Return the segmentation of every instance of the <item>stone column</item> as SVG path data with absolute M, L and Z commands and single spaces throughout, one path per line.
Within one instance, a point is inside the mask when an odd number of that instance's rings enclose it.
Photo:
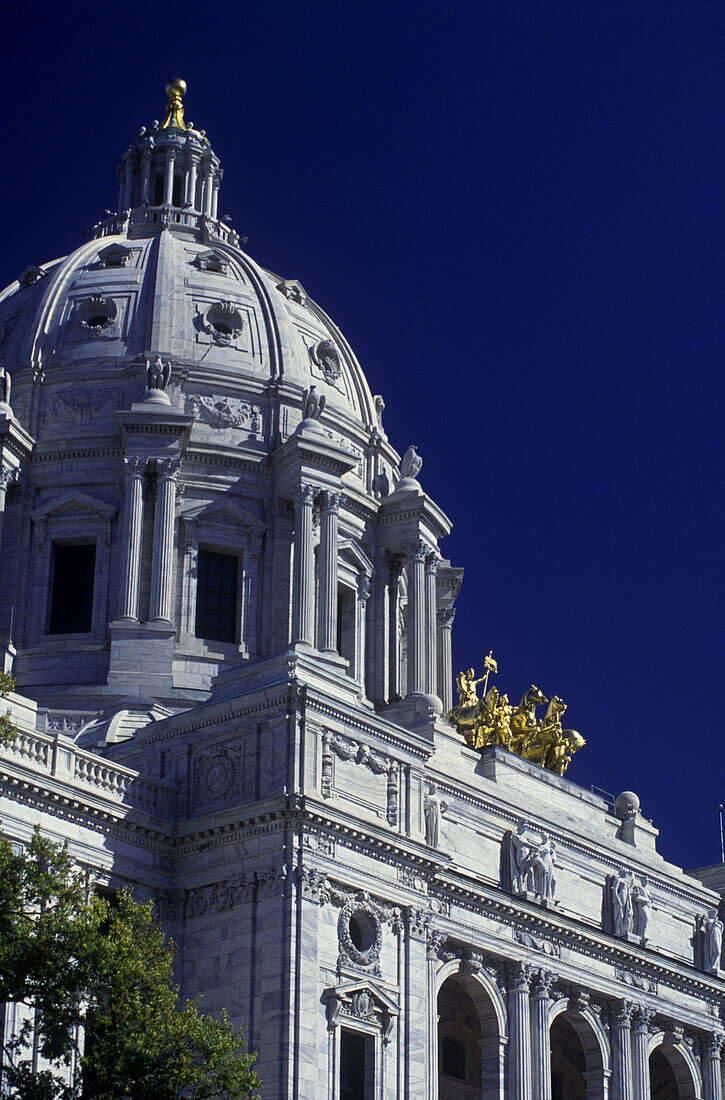
M 453 707 L 452 636 L 452 627 L 455 616 L 455 608 L 443 608 L 436 611 L 437 631 L 438 664 L 437 673 L 437 693 L 443 704 L 443 713 L 444 715 Z
M 437 628 L 436 613 L 437 591 L 437 573 L 440 566 L 440 557 L 436 551 L 426 554 L 425 565 L 425 602 L 426 624 L 426 692 L 437 695 Z
M 189 158 L 189 165 L 186 180 L 186 186 L 185 205 L 194 208 L 197 176 L 199 161 L 198 155 L 192 153 Z
M 173 196 L 174 170 L 176 153 L 174 148 L 167 148 L 165 155 L 166 164 L 165 169 L 164 194 L 164 205 L 171 205 Z
M 400 559 L 395 559 L 390 567 L 389 584 L 389 631 L 388 642 L 389 664 L 389 701 L 393 702 L 402 696 L 401 674 L 400 633 L 399 625 L 400 609 L 400 578 L 402 563 Z
M 703 1094 L 704 1100 L 722 1100 L 723 1091 L 722 1086 L 722 1079 L 721 1056 L 724 1038 L 722 1034 L 712 1034 L 704 1038 L 701 1050 L 703 1082 Z
M 213 192 L 211 215 L 213 219 L 217 219 L 218 196 L 220 181 L 220 177 L 218 173 L 213 177 L 212 194 Z
M 632 1044 L 632 1071 L 634 1100 L 649 1100 L 650 1096 L 649 1056 L 648 1048 L 649 1034 L 648 1026 L 653 1011 L 642 1006 L 637 1006 L 633 1013 Z
M 385 550 L 381 549 L 374 554 L 373 594 L 373 651 L 369 656 L 372 666 L 372 696 L 377 703 L 384 703 L 388 700 L 389 680 L 389 613 L 388 584 L 389 572 L 388 557 Z
M 151 154 L 150 149 L 144 149 L 142 154 L 141 171 L 140 205 L 148 205 L 150 200 L 150 176 Z
M 125 163 L 125 175 L 123 197 L 120 213 L 121 211 L 130 209 L 133 201 L 134 166 L 129 158 Z
M 634 1100 L 631 1040 L 631 1023 L 634 1006 L 630 1000 L 612 1003 L 610 1021 L 612 1057 L 612 1077 L 613 1081 L 612 1100 Z
M 2 467 L 0 470 L 0 562 L 2 558 L 3 531 L 4 519 L 4 515 L 7 491 L 16 478 L 17 472 L 15 468 L 11 467 Z
M 532 967 L 522 963 L 509 964 L 507 972 L 508 984 L 509 1037 L 508 1052 L 508 1100 L 533 1100 L 532 1083 L 532 1062 L 530 1009 L 529 992 L 532 975 Z
M 207 216 L 211 216 L 213 198 L 212 191 L 212 187 L 213 169 L 211 164 L 207 163 L 204 167 L 204 182 L 203 205 L 203 211 Z
M 150 607 L 148 620 L 171 623 L 172 584 L 173 574 L 173 546 L 176 484 L 180 466 L 180 459 L 162 459 L 157 461 L 158 479 L 154 531 Z
M 320 509 L 319 583 L 318 632 L 318 646 L 322 652 L 337 653 L 338 585 L 338 544 L 339 508 L 343 494 L 324 490 L 320 495 Z
M 120 600 L 120 619 L 137 621 L 143 514 L 143 479 L 146 460 L 136 456 L 124 457 L 125 477 L 124 528 L 124 553 Z
M 426 610 L 424 573 L 426 556 L 429 552 L 429 546 L 422 540 L 414 540 L 404 545 L 403 549 L 408 559 L 407 654 L 408 665 L 407 672 L 407 694 L 421 694 L 426 692 Z
M 292 627 L 292 644 L 303 644 L 311 646 L 314 644 L 314 569 L 312 528 L 313 518 L 313 502 L 317 490 L 311 485 L 301 485 L 292 492 L 295 504 L 294 557 Z
M 551 1100 L 552 1094 L 549 1012 L 551 988 L 555 980 L 555 975 L 542 969 L 535 977 L 532 986 L 532 1007 L 533 1011 L 532 1030 L 533 1095 L 539 1100 Z
M 353 678 L 365 689 L 366 644 L 366 625 L 368 604 L 371 593 L 371 584 L 368 576 L 363 574 L 358 577 L 356 604 L 355 627 L 355 664 Z

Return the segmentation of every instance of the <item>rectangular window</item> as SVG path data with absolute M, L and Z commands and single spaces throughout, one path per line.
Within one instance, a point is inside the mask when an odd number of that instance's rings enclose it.
M 237 557 L 200 549 L 198 555 L 196 616 L 195 635 L 203 639 L 227 642 L 235 642 L 237 638 L 237 583 L 238 561 Z
M 54 545 L 52 565 L 52 589 L 49 634 L 87 633 L 91 631 L 92 621 L 96 547 L 95 543 L 76 545 Z
M 369 1038 L 359 1033 L 342 1029 L 340 1044 L 340 1100 L 369 1100 L 372 1095 L 369 1087 L 370 1077 L 372 1044 Z

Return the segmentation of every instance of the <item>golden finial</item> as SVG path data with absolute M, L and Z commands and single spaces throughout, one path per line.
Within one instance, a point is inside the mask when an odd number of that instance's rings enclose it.
M 169 100 L 165 117 L 161 125 L 161 129 L 173 127 L 183 130 L 187 130 L 184 120 L 184 115 L 182 99 L 186 92 L 187 88 L 186 82 L 181 79 L 175 79 L 167 83 L 166 90 Z

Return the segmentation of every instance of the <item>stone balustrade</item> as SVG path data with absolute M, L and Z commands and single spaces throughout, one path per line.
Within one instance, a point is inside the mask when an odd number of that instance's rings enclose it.
M 134 770 L 112 763 L 97 755 L 83 750 L 66 740 L 47 734 L 19 730 L 14 740 L 0 746 L 0 758 L 43 774 L 59 778 L 85 789 L 92 788 L 95 793 L 120 804 L 127 803 L 146 812 L 168 818 L 173 817 L 175 788 L 172 784 L 144 777 Z

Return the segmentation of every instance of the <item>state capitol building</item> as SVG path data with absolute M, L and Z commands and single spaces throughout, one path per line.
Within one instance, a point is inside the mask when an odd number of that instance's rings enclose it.
M 521 700 L 500 695 L 495 660 L 455 676 L 450 641 L 463 570 L 444 556 L 452 521 L 426 493 L 420 458 L 412 446 L 401 456 L 386 435 L 383 410 L 345 337 L 296 279 L 266 271 L 246 254 L 220 207 L 222 168 L 206 134 L 184 121 L 184 81 L 171 81 L 164 121 L 141 129 L 120 161 L 118 205 L 69 256 L 26 268 L 0 295 L 0 661 L 17 683 L 9 702 L 19 737 L 0 749 L 0 821 L 3 835 L 23 845 L 37 822 L 107 889 L 126 887 L 157 903 L 160 918 L 179 946 L 182 993 L 244 1025 L 269 1100 L 723 1100 L 724 981 L 718 869 L 688 875 L 656 852 L 657 832 L 628 791 L 613 804 L 569 780 L 566 768 L 584 739 L 562 726 L 563 704 L 532 685 Z M 0 1011 L 6 1034 L 18 1025 L 14 1005 Z

